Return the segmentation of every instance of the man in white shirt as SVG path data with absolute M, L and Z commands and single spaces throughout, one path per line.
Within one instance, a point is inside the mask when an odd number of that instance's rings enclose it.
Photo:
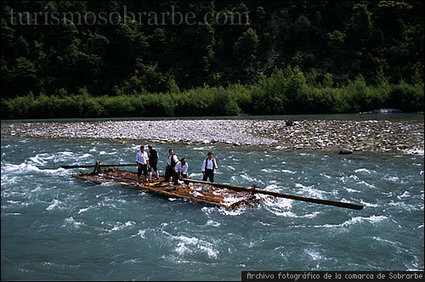
M 210 182 L 214 182 L 214 169 L 217 173 L 218 171 L 218 166 L 216 161 L 214 157 L 213 159 L 213 153 L 211 152 L 208 153 L 208 157 L 207 159 L 203 161 L 202 167 L 203 179 L 201 180 L 206 181 L 209 177 Z
M 136 163 L 138 167 L 138 183 L 141 184 L 141 182 L 140 178 L 143 172 L 144 177 L 144 181 L 146 181 L 146 178 L 148 174 L 149 160 L 147 152 L 144 150 L 144 146 L 143 145 L 140 147 L 140 151 L 137 153 L 136 158 Z
M 179 180 L 180 179 L 184 178 L 188 178 L 188 164 L 186 160 L 186 158 L 182 158 L 180 162 L 176 165 L 175 170 L 175 171 L 178 175 Z M 176 180 L 174 183 L 176 184 Z
M 178 158 L 174 153 L 173 149 L 169 149 L 169 154 L 167 158 L 167 164 L 165 174 L 165 181 L 166 181 L 170 182 L 167 184 L 171 185 L 172 183 L 172 179 L 177 179 L 177 175 L 175 171 L 175 167 L 179 162 Z

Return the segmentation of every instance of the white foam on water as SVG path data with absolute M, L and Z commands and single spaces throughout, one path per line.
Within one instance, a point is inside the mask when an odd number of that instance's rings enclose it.
M 378 187 L 374 186 L 376 185 L 370 184 L 364 181 L 361 181 L 357 183 L 360 184 L 367 186 L 367 187 L 376 189 Z
M 11 200 L 7 200 L 7 203 L 12 204 L 20 204 L 20 202 L 18 201 Z
M 8 215 L 15 216 L 20 216 L 23 214 L 18 212 L 14 212 L 12 213 L 6 213 L 3 215 L 8 216 Z
M 125 264 L 139 264 L 143 263 L 143 261 L 135 259 L 130 259 L 123 262 Z
M 279 186 L 275 184 L 269 184 L 271 185 L 267 185 L 265 188 L 265 190 L 273 191 L 275 192 L 279 192 Z
M 18 164 L 20 165 L 8 164 L 2 165 L 2 174 L 5 173 L 10 173 L 8 172 L 19 174 L 25 174 L 33 172 L 47 173 L 50 174 L 62 174 L 67 173 L 65 169 L 61 168 L 55 169 L 41 169 L 38 167 L 32 164 L 24 162 L 25 163 Z
M 78 214 L 84 213 L 85 212 L 92 208 L 92 206 L 85 208 L 81 208 L 78 212 Z
M 173 236 L 171 235 L 173 240 L 178 240 L 177 246 L 175 250 L 178 254 L 182 256 L 188 253 L 191 253 L 195 251 L 200 251 L 207 254 L 208 257 L 213 259 L 217 259 L 219 252 L 218 250 L 214 248 L 213 244 L 210 243 L 204 240 L 202 240 L 196 237 L 188 237 L 183 235 L 179 236 Z
M 8 200 L 7 203 L 12 205 L 13 208 L 17 208 L 14 206 L 27 207 L 30 205 L 28 202 L 24 202 L 18 201 Z M 10 208 L 12 207 L 8 206 L 4 207 L 7 208 L 5 207 Z
M 14 196 L 21 197 L 27 197 L 27 193 L 25 192 L 22 193 L 22 192 L 11 191 L 10 189 L 6 191 L 4 188 L 5 187 L 2 187 L 1 192 L 1 196 L 3 199 L 3 200 L 8 198 L 11 197 L 16 197 Z
M 363 168 L 359 168 L 361 169 L 357 169 L 353 172 L 358 173 L 364 173 L 362 172 L 366 173 L 371 174 L 371 171 L 367 170 L 369 169 Z
M 315 212 L 309 214 L 299 215 L 296 214 L 290 210 L 288 211 L 282 211 L 275 207 L 267 209 L 274 214 L 274 215 L 279 216 L 291 218 L 309 218 L 309 219 L 317 217 L 320 213 L 319 211 L 315 211 Z
M 354 193 L 360 193 L 362 192 L 354 189 L 348 188 L 344 188 L 347 192 Z
M 182 256 L 183 255 L 187 253 L 191 253 L 192 251 L 183 243 L 178 243 L 176 248 L 175 249 L 175 250 L 178 254 Z
M 94 156 L 88 153 L 85 154 L 84 154 L 78 158 L 82 159 L 91 158 Z
M 373 225 L 377 223 L 387 219 L 389 217 L 383 216 L 377 216 L 373 215 L 369 217 L 354 217 L 340 224 L 334 225 L 327 224 L 323 225 L 316 225 L 313 227 L 322 227 L 329 228 L 342 227 L 346 227 L 352 225 L 358 224 L 359 223 L 363 223 L 367 222 L 372 224 Z
M 377 241 L 380 242 L 386 243 L 394 246 L 401 245 L 399 244 L 401 243 L 392 241 L 384 239 L 380 238 L 382 237 L 377 237 L 375 236 L 373 237 L 372 238 L 372 239 Z
M 295 186 L 297 188 L 301 188 L 301 192 L 306 193 L 311 196 L 319 198 L 323 198 L 323 195 L 324 191 L 322 191 L 314 188 L 313 189 L 314 185 L 309 186 L 305 186 L 299 183 L 296 183 Z
M 310 214 L 306 214 L 301 216 L 296 216 L 299 218 L 313 218 L 318 216 L 321 212 L 317 211 L 314 212 Z
M 407 191 L 403 191 L 405 192 L 401 195 L 397 196 L 398 199 L 410 197 L 410 193 Z
M 174 264 L 188 264 L 193 263 L 189 261 L 182 258 L 183 257 L 172 255 L 163 255 L 161 258 L 168 261 L 169 263 Z
M 238 216 L 242 214 L 246 209 L 247 208 L 241 207 L 240 207 L 236 209 L 228 210 L 230 209 L 222 207 L 218 209 L 219 213 L 223 215 L 230 216 Z
M 281 170 L 281 172 L 286 173 L 293 174 L 297 173 L 295 171 L 287 170 Z
M 1 186 L 3 186 L 9 184 L 16 184 L 20 178 L 16 176 L 9 177 L 11 176 L 7 175 L 2 171 L 1 176 Z
M 392 182 L 396 182 L 395 183 L 399 181 L 399 177 L 397 176 L 392 176 L 386 175 L 385 174 L 384 179 Z
M 201 209 L 208 217 L 212 212 L 216 211 L 216 208 L 212 207 L 202 207 Z
M 98 203 L 98 206 L 105 207 L 111 207 L 115 209 L 117 208 L 115 204 L 113 203 L 106 203 L 109 201 L 107 197 L 105 200 Z
M 317 260 L 321 260 L 323 257 L 320 253 L 319 251 L 311 249 L 306 249 L 305 251 L 312 259 L 316 261 Z
M 212 220 L 208 220 L 206 224 L 208 226 L 210 226 L 217 227 L 221 225 L 220 223 Z
M 344 176 L 340 177 L 340 180 L 344 183 L 345 183 L 352 179 L 356 181 L 359 180 L 358 176 L 354 175 L 349 175 L 351 176 Z
M 320 173 L 320 175 L 325 177 L 325 178 L 329 179 L 333 178 L 331 176 L 327 175 L 324 173 Z
M 109 232 L 112 232 L 121 230 L 126 228 L 129 227 L 134 226 L 132 225 L 137 224 L 133 221 L 128 221 L 124 223 L 118 222 L 117 223 Z
M 282 212 L 283 211 L 270 210 L 273 214 L 277 216 L 290 217 L 297 217 L 294 213 L 290 211 Z
M 361 199 L 360 203 L 368 207 L 379 207 L 379 205 L 378 204 L 374 204 L 366 202 L 362 200 Z
M 388 205 L 398 207 L 402 210 L 409 211 L 419 210 L 423 210 L 423 205 L 419 207 L 414 206 L 409 204 L 407 204 L 404 202 L 395 202 L 391 201 Z
M 255 242 L 251 241 L 247 242 L 244 242 L 243 245 L 248 248 L 252 248 L 257 244 Z
M 136 237 L 140 237 L 144 239 L 145 239 L 145 236 L 146 230 L 138 230 L 138 233 L 130 236 L 130 238 Z
M 62 202 L 56 199 L 53 199 L 52 203 L 45 209 L 48 210 L 53 210 L 57 208 L 60 209 L 60 206 L 59 206 Z
M 80 228 L 81 225 L 85 225 L 84 224 L 83 222 L 79 222 L 77 221 L 71 216 L 72 217 L 65 218 L 65 220 L 63 221 L 65 221 L 64 225 L 61 226 L 64 227 L 65 227 L 69 225 L 74 227 L 75 228 Z
M 31 194 L 32 193 L 38 192 L 42 190 L 41 187 L 41 185 L 37 185 L 37 187 L 36 188 L 31 190 Z
M 261 169 L 262 172 L 269 173 L 274 173 L 281 172 L 281 170 L 269 168 L 265 168 Z
M 250 176 L 245 173 L 241 175 L 240 176 L 246 180 L 247 180 L 252 183 L 260 183 L 264 185 L 264 182 L 255 178 L 254 178 Z
M 44 158 L 46 154 L 37 154 L 36 156 L 32 157 L 31 157 L 28 159 L 36 165 L 45 165 L 47 162 L 45 158 Z M 50 159 L 54 157 L 55 156 L 53 156 L 52 155 Z
M 115 183 L 113 182 L 103 182 L 99 185 L 102 186 L 114 186 Z
M 282 198 L 265 198 L 263 202 L 266 207 L 272 212 L 281 213 L 283 209 L 289 210 L 292 208 L 292 204 L 293 200 Z
M 234 171 L 236 170 L 234 167 L 229 165 L 228 168 Z

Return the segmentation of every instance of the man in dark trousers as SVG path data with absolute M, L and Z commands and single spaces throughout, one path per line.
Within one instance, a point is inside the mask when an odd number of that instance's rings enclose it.
M 165 175 L 165 181 L 168 181 L 169 186 L 170 185 L 172 184 L 172 180 L 177 178 L 177 174 L 175 172 L 175 167 L 177 163 L 179 163 L 178 157 L 175 155 L 173 149 L 169 149 L 169 154 L 167 158 L 167 163 Z
M 214 169 L 217 173 L 218 171 L 218 166 L 216 161 L 214 157 L 213 159 L 213 153 L 209 151 L 207 159 L 203 161 L 202 167 L 203 179 L 201 180 L 205 181 L 209 178 L 210 182 L 214 182 Z
M 152 145 L 148 145 L 149 150 L 148 154 L 149 158 L 149 162 L 150 166 L 149 171 L 149 180 L 151 181 L 152 170 L 154 171 L 155 175 L 157 181 L 159 181 L 159 173 L 157 167 L 158 160 L 159 158 L 158 154 L 156 150 L 152 148 Z

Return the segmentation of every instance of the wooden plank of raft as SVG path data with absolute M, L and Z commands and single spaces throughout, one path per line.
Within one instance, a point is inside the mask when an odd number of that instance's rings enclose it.
M 222 203 L 223 198 L 217 197 L 210 197 L 206 195 L 202 195 L 201 197 L 197 197 L 190 194 L 190 192 L 195 190 L 187 188 L 182 189 L 182 188 L 177 186 L 175 190 L 169 191 L 165 189 L 168 187 L 159 186 L 160 182 L 156 182 L 149 184 L 136 184 L 132 181 L 136 180 L 131 178 L 126 177 L 103 174 L 104 175 L 93 175 L 77 174 L 73 176 L 75 177 L 100 184 L 106 182 L 110 182 L 126 186 L 140 190 L 144 190 L 151 193 L 156 194 L 163 196 L 170 197 L 183 198 L 210 205 L 226 207 L 227 208 L 234 208 L 229 205 Z M 101 179 L 112 179 L 109 181 L 105 181 Z
M 359 205 L 345 202 L 340 202 L 328 200 L 313 198 L 299 196 L 270 191 L 266 190 L 258 189 L 256 187 L 254 193 L 259 193 L 273 196 L 278 197 L 286 198 L 294 200 L 298 200 L 308 202 L 314 203 L 334 206 L 348 208 L 352 209 L 359 210 L 363 209 L 363 205 Z M 217 187 L 221 187 L 231 189 L 231 190 L 248 192 L 252 193 L 254 189 L 244 187 L 218 183 L 212 183 L 205 181 L 193 179 L 185 179 L 185 181 L 196 183 L 200 183 L 213 185 Z
M 63 166 L 60 167 L 62 168 L 68 169 L 73 168 L 93 168 L 96 166 L 94 165 L 65 165 Z M 100 164 L 101 167 L 112 167 L 129 166 L 136 166 L 136 164 L 134 163 L 132 164 Z

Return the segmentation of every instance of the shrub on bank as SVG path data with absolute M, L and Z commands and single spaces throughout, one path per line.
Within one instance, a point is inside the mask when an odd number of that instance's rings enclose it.
M 398 85 L 394 86 L 389 93 L 389 106 L 393 108 L 397 108 L 407 112 L 423 110 L 424 108 L 424 88 L 419 85 L 409 85 L 403 81 Z
M 235 84 L 225 87 L 213 87 L 205 86 L 180 92 L 160 93 L 137 93 L 125 95 L 107 96 L 91 96 L 85 88 L 80 89 L 77 94 L 71 95 L 60 90 L 54 95 L 49 96 L 42 93 L 36 97 L 31 91 L 28 95 L 12 98 L 1 98 L 1 118 L 24 118 L 119 117 L 161 116 L 224 116 L 244 114 L 264 115 L 285 114 L 330 113 L 349 113 L 367 111 L 380 108 L 396 108 L 409 112 L 422 111 L 424 106 L 424 86 L 423 81 L 416 79 L 412 86 L 403 81 L 395 85 L 381 77 L 376 85 L 367 85 L 363 77 L 359 76 L 353 81 L 344 86 L 332 87 L 333 83 L 329 74 L 323 84 L 308 85 L 305 76 L 298 67 L 293 68 L 289 66 L 285 70 L 275 69 L 269 77 L 262 75 L 257 84 L 247 86 L 239 84 Z

